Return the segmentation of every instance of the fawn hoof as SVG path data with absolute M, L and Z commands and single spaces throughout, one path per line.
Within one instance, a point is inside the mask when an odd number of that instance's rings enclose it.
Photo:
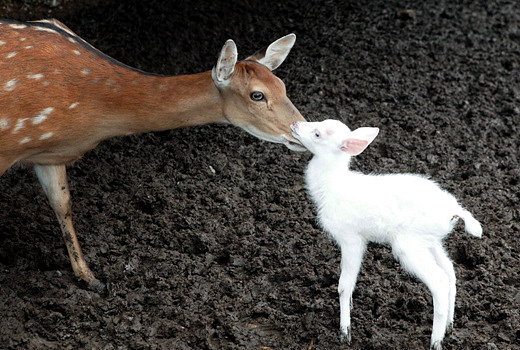
M 453 323 L 449 323 L 446 328 L 446 334 L 448 334 L 452 333 L 453 329 Z
M 431 350 L 442 350 L 442 347 L 440 339 L 439 341 L 436 341 L 431 344 L 430 349 Z
M 340 342 L 342 343 L 346 343 L 350 345 L 351 341 L 351 331 L 350 327 L 348 327 L 345 329 L 342 328 L 340 331 Z

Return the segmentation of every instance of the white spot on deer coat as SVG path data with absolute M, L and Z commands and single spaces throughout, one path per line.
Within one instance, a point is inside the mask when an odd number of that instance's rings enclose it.
M 2 46 L 6 44 L 6 42 L 1 40 L 0 41 L 0 46 Z
M 25 46 L 25 49 L 29 49 L 34 47 L 31 45 L 27 45 L 29 46 Z
M 21 118 L 19 119 L 18 119 L 14 129 L 13 129 L 12 133 L 14 134 L 16 133 L 23 128 L 24 128 L 24 122 L 30 118 Z
M 39 124 L 46 120 L 49 115 L 54 109 L 53 107 L 49 107 L 45 109 L 39 114 L 39 115 L 33 118 L 32 119 L 32 124 Z
M 81 55 L 81 52 L 78 50 L 73 50 L 74 54 L 79 55 Z
M 9 58 L 8 59 L 16 56 L 17 54 L 17 52 L 11 52 L 5 56 L 7 57 L 5 58 Z
M 47 132 L 49 133 L 42 134 L 39 138 L 39 140 L 44 140 L 48 139 L 53 136 L 53 132 Z
M 6 118 L 2 118 L 1 120 L 0 118 L 0 131 L 4 131 L 6 130 L 10 127 L 10 123 L 9 122 Z
M 32 139 L 31 137 L 27 137 L 23 138 L 20 142 L 20 144 L 24 144 L 29 142 L 33 140 Z
M 87 68 L 85 68 L 81 70 L 81 74 L 85 76 L 89 75 L 91 72 L 91 70 Z
M 5 90 L 7 91 L 11 91 L 15 89 L 18 84 L 18 81 L 16 79 L 12 79 L 6 83 L 4 87 Z
M 29 79 L 33 79 L 38 80 L 43 78 L 44 76 L 43 74 L 39 73 L 37 74 L 31 74 L 27 75 L 28 80 Z
M 69 107 L 69 109 L 73 109 L 77 107 L 79 104 L 79 102 L 74 102 L 76 103 L 72 103 Z

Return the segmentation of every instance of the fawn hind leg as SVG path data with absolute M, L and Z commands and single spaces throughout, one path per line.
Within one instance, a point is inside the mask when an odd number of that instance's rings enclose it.
M 456 277 L 452 261 L 447 254 L 441 243 L 439 241 L 432 249 L 433 254 L 436 260 L 438 265 L 445 271 L 449 278 L 449 302 L 448 321 L 446 329 L 447 333 L 451 332 L 453 325 L 455 308 L 456 290 Z
M 104 284 L 94 277 L 94 275 L 89 268 L 84 258 L 72 223 L 70 194 L 67 181 L 65 165 L 35 165 L 34 169 L 46 195 L 58 219 L 60 226 L 66 245 L 74 273 L 79 277 L 89 284 L 89 286 L 100 291 L 104 289 Z
M 442 341 L 445 335 L 448 323 L 448 317 L 450 313 L 450 278 L 443 267 L 438 264 L 436 257 L 431 249 L 431 246 L 425 246 L 424 242 L 407 236 L 406 240 L 402 240 L 392 245 L 393 252 L 405 270 L 425 283 L 431 293 L 433 298 L 434 314 L 430 348 L 436 350 L 442 350 Z

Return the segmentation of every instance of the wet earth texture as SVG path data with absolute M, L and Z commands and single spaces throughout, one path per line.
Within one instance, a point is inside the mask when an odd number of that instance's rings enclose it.
M 85 256 L 97 277 L 108 284 L 105 294 L 91 291 L 73 275 L 57 222 L 31 168 L 14 167 L 0 178 L 0 349 L 261 349 L 329 350 L 334 349 L 428 349 L 434 311 L 429 291 L 395 262 L 388 246 L 369 245 L 353 298 L 351 346 L 339 342 L 339 250 L 316 223 L 316 212 L 304 188 L 303 172 L 311 154 L 291 152 L 283 146 L 264 142 L 230 126 L 212 125 L 123 137 L 105 141 L 68 168 L 73 204 L 73 218 Z M 284 80 L 290 98 L 308 120 L 339 119 L 352 127 L 376 126 L 382 129 L 377 139 L 352 165 L 357 171 L 383 173 L 412 172 L 428 175 L 454 194 L 485 226 L 482 240 L 465 234 L 461 224 L 444 243 L 455 264 L 458 291 L 453 333 L 445 338 L 444 349 L 520 349 L 520 183 L 520 3 L 512 0 L 478 1 L 270 1 L 91 1 L 58 1 L 56 8 L 37 1 L 0 1 L 0 17 L 27 20 L 55 17 L 102 51 L 133 67 L 160 74 L 189 74 L 211 69 L 225 40 L 235 39 L 241 59 L 287 33 L 297 33 L 296 45 L 276 74 Z

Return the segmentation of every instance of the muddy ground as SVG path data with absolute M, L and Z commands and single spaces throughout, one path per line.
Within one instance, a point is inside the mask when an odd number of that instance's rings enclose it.
M 339 303 L 336 289 L 339 271 L 339 250 L 316 225 L 314 208 L 303 186 L 303 170 L 311 155 L 260 141 L 233 127 L 208 126 L 125 137 L 106 141 L 69 168 L 75 226 L 91 269 L 109 286 L 106 294 L 93 293 L 74 277 L 56 221 L 31 169 L 15 167 L 0 178 L 0 349 L 315 349 L 426 349 L 429 344 L 433 312 L 429 291 L 396 264 L 388 247 L 370 245 L 354 294 L 352 346 L 339 344 Z M 455 263 L 458 290 L 454 330 L 445 340 L 445 349 L 520 349 L 520 209 L 520 74 L 520 4 L 516 1 L 242 1 L 90 1 L 60 1 L 54 9 L 36 2 L 0 1 L 0 17 L 23 19 L 57 18 L 97 47 L 125 63 L 157 74 L 188 74 L 211 69 L 226 38 L 235 39 L 241 59 L 286 33 L 297 33 L 296 46 L 276 74 L 286 82 L 289 97 L 308 119 L 338 118 L 353 127 L 380 126 L 380 136 L 352 166 L 364 172 L 416 172 L 429 175 L 454 194 L 484 224 L 484 239 L 471 238 L 460 226 L 445 243 Z

